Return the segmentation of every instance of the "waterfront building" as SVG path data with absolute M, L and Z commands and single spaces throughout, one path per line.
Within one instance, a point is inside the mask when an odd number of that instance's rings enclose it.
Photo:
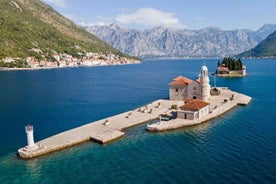
M 196 100 L 191 100 L 187 102 L 187 103 L 180 107 L 180 108 L 177 112 L 177 118 L 179 118 L 191 120 L 199 119 L 209 114 L 210 104 L 206 102 L 199 99 L 194 99 Z
M 177 118 L 179 118 L 191 120 L 199 119 L 209 114 L 210 105 L 208 102 L 210 99 L 210 92 L 211 88 L 209 82 L 208 69 L 204 64 L 201 68 L 201 72 L 198 80 L 192 80 L 182 76 L 180 76 L 174 79 L 173 80 L 169 85 L 170 87 L 169 91 L 170 95 L 170 100 L 174 100 L 183 101 L 186 103 L 178 109 L 177 114 Z
M 224 65 L 220 65 L 222 66 L 218 66 L 216 72 L 216 74 L 227 74 L 227 76 L 230 72 L 230 70 L 228 69 L 229 68 Z
M 205 65 L 201 67 L 201 69 L 200 78 L 196 80 L 192 80 L 182 76 L 179 76 L 172 81 L 169 85 L 169 95 L 170 100 L 184 100 L 184 101 L 188 99 L 200 99 L 206 102 L 210 99 L 210 86 L 209 81 L 208 70 L 206 66 Z

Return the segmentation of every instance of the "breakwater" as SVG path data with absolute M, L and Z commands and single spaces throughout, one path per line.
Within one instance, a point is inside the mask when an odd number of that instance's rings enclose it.
M 65 148 L 91 140 L 97 142 L 104 144 L 117 139 L 123 137 L 125 133 L 123 131 L 128 128 L 147 122 L 151 121 L 158 118 L 160 114 L 167 113 L 173 104 L 182 105 L 183 103 L 182 101 L 174 102 L 176 101 L 162 100 L 157 100 L 153 102 L 144 106 L 131 111 L 125 112 L 117 115 L 93 122 L 87 124 L 55 135 L 35 143 L 38 146 L 34 149 L 26 147 L 18 149 L 19 157 L 24 158 L 31 158 L 35 157 L 55 151 L 60 150 Z

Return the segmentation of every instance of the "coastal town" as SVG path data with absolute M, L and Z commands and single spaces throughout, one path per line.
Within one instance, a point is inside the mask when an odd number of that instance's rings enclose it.
M 90 140 L 104 144 L 123 137 L 125 134 L 124 130 L 137 125 L 147 123 L 147 130 L 151 132 L 167 131 L 199 124 L 218 117 L 238 105 L 246 105 L 251 101 L 251 97 L 231 90 L 226 87 L 210 87 L 208 69 L 204 64 L 201 68 L 199 79 L 192 80 L 182 76 L 177 76 L 169 85 L 169 89 L 170 99 L 159 99 L 136 109 L 90 123 L 58 134 L 35 143 L 33 135 L 34 130 L 32 125 L 27 125 L 25 129 L 27 136 L 27 141 L 28 145 L 18 150 L 19 157 L 27 159 L 50 153 L 59 150 Z
M 71 55 L 63 53 L 64 54 L 56 54 L 51 57 L 53 61 L 45 60 L 47 59 L 38 60 L 33 57 L 28 57 L 23 61 L 24 63 L 24 67 L 4 67 L 7 66 L 12 66 L 11 64 L 16 62 L 21 59 L 20 58 L 16 58 L 8 57 L 2 60 L 2 64 L 5 66 L 0 67 L 0 70 L 11 70 L 34 69 L 49 69 L 54 68 L 75 67 L 79 67 L 83 66 L 85 67 L 98 66 L 117 65 L 132 64 L 136 64 L 140 63 L 140 60 L 123 57 L 111 53 L 107 54 L 100 53 L 86 52 L 80 57 L 75 57 Z

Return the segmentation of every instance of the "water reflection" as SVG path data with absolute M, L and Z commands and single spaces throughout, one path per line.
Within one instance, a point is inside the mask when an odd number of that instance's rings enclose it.
M 30 179 L 32 183 L 39 183 L 39 182 L 41 178 L 41 165 L 38 160 L 39 159 L 30 159 L 32 160 L 27 160 L 26 163 L 26 173 Z
M 23 181 L 27 183 L 38 183 L 41 179 L 41 165 L 38 160 L 39 159 L 24 160 L 20 159 L 13 153 L 0 158 L 0 174 L 1 172 L 0 179 L 0 183 L 7 183 L 7 181 L 13 181 L 13 183 L 22 183 Z

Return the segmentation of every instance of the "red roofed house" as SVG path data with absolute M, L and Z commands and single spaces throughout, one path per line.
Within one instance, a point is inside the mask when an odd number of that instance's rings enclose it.
M 195 99 L 200 98 L 200 85 L 198 81 L 194 81 L 189 79 L 182 76 L 178 76 L 177 78 L 173 79 L 173 81 L 169 84 L 170 88 L 170 100 L 178 100 L 191 99 Z
M 203 117 L 210 113 L 209 112 L 210 104 L 206 102 L 199 99 L 194 99 L 196 100 L 191 100 L 187 103 L 180 107 L 180 110 L 177 111 L 177 118 L 179 118 L 191 120 L 199 119 L 202 117 Z
M 224 65 L 217 67 L 216 74 L 229 74 L 230 72 L 230 70 L 228 69 L 229 68 Z
M 177 100 L 196 99 L 202 99 L 202 100 L 207 102 L 209 100 L 210 96 L 210 87 L 208 74 L 208 70 L 206 66 L 202 66 L 201 71 L 200 78 L 196 80 L 192 80 L 182 76 L 179 76 L 172 81 L 169 85 L 170 89 L 169 88 L 170 100 Z

